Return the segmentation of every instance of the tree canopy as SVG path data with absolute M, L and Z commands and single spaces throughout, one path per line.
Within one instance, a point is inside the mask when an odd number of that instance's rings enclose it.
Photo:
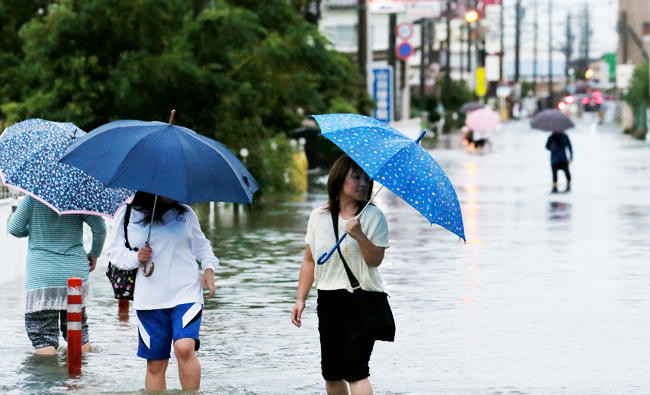
M 299 6 L 285 0 L 216 0 L 212 1 L 162 0 L 65 0 L 47 1 L 7 0 L 0 4 L 0 20 L 3 24 L 3 35 L 0 41 L 0 117 L 11 123 L 33 117 L 73 122 L 87 131 L 115 119 L 167 120 L 171 109 L 177 109 L 177 123 L 220 141 L 236 152 L 242 147 L 252 149 L 266 139 L 299 126 L 305 114 L 324 113 L 335 107 L 346 106 L 362 113 L 369 112 L 371 103 L 352 61 L 344 55 L 331 50 L 315 25 L 305 20 Z

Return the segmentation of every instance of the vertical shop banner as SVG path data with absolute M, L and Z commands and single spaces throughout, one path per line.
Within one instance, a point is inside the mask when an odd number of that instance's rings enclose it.
M 376 103 L 376 107 L 373 113 L 373 117 L 383 122 L 389 122 L 393 121 L 393 89 L 392 85 L 393 77 L 393 71 L 392 67 L 383 67 L 379 68 L 373 68 L 373 75 L 374 79 L 373 86 L 373 97 Z
M 478 97 L 482 97 L 486 95 L 486 71 L 484 67 L 477 67 L 476 70 L 476 83 L 475 92 Z

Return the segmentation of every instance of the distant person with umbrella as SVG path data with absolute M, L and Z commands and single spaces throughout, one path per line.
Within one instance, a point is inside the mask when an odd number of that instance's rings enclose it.
M 565 131 L 575 126 L 569 117 L 560 111 L 554 109 L 550 109 L 539 112 L 531 119 L 530 123 L 533 128 L 552 132 L 547 141 L 546 148 L 551 154 L 550 158 L 552 171 L 553 181 L 552 193 L 558 193 L 557 183 L 558 179 L 557 173 L 560 170 L 564 171 L 567 181 L 566 192 L 571 191 L 571 175 L 569 169 L 569 165 L 573 159 L 573 150 L 570 140 Z M 568 149 L 570 156 L 566 157 Z
M 551 155 L 550 159 L 553 177 L 553 182 L 552 193 L 557 193 L 558 191 L 557 185 L 558 177 L 558 171 L 561 170 L 565 173 L 566 181 L 566 187 L 565 191 L 569 192 L 571 188 L 571 176 L 569 166 L 573 159 L 573 152 L 571 143 L 569 138 L 563 131 L 554 131 L 549 137 L 546 144 L 546 149 L 550 151 Z M 566 152 L 568 149 L 570 156 L 568 159 Z

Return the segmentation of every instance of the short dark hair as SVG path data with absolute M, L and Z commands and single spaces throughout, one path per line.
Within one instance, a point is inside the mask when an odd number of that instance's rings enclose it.
M 347 155 L 341 155 L 334 163 L 330 171 L 327 184 L 328 198 L 328 202 L 327 209 L 331 212 L 338 213 L 340 209 L 339 195 L 342 189 L 347 175 L 350 170 L 357 171 L 367 175 L 365 171 Z M 370 178 L 368 191 L 364 201 L 358 202 L 357 214 L 359 213 L 372 197 L 372 193 L 374 182 Z
M 164 203 L 158 198 L 154 215 L 152 220 L 151 212 L 153 208 L 155 197 L 155 195 L 145 192 L 137 191 L 132 202 L 133 207 L 144 214 L 144 218 L 140 221 L 137 222 L 147 224 L 153 222 L 162 223 L 162 216 L 168 211 L 172 209 L 176 210 L 180 215 L 188 210 L 185 207 L 176 201 L 169 203 Z

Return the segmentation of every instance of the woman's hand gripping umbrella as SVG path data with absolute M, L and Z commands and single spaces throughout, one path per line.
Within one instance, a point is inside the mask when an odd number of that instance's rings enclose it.
M 432 223 L 438 224 L 465 240 L 465 236 L 460 207 L 456 193 L 450 181 L 440 166 L 419 143 L 426 132 L 424 130 L 416 141 L 410 139 L 388 125 L 373 118 L 354 114 L 313 115 L 321 130 L 321 135 L 334 143 L 348 155 L 374 180 L 382 184 L 381 188 L 374 194 L 368 205 L 385 186 L 423 215 Z M 324 264 L 348 234 L 344 233 L 329 253 L 321 255 L 318 259 L 318 264 Z M 357 217 L 363 214 L 367 204 Z

